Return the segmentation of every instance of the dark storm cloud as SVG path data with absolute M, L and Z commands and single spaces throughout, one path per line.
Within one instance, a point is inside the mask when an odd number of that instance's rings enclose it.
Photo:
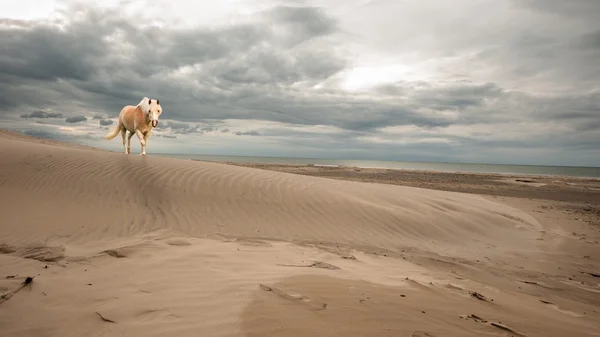
M 161 123 L 161 129 L 165 129 L 175 134 L 199 134 L 204 133 L 198 125 L 174 121 L 165 121 Z
M 224 85 L 228 87 L 243 85 L 290 85 L 302 81 L 311 81 L 315 84 L 328 78 L 345 68 L 346 63 L 343 59 L 325 52 L 303 51 L 292 52 L 271 47 L 255 50 L 251 50 L 247 53 L 227 62 L 215 62 L 210 72 L 215 75 L 219 85 Z
M 594 50 L 600 50 L 600 30 L 584 35 L 581 39 L 581 43 L 582 47 L 587 48 Z
M 0 73 L 25 79 L 44 81 L 54 81 L 58 79 L 83 80 L 89 80 L 103 62 L 104 54 L 109 44 L 102 38 L 109 32 L 108 25 L 120 23 L 107 19 L 101 19 L 94 13 L 89 13 L 89 21 L 85 20 L 78 22 L 70 29 L 63 30 L 54 25 L 30 23 L 28 28 L 20 29 L 4 28 L 0 30 L 0 43 L 2 47 L 2 58 L 0 58 Z
M 39 95 L 40 102 L 51 99 L 53 90 L 64 91 L 56 80 L 70 82 L 77 90 L 64 93 L 92 108 L 103 110 L 115 116 L 125 104 L 134 104 L 145 95 L 163 99 L 166 111 L 172 117 L 186 120 L 202 118 L 243 118 L 252 112 L 243 111 L 244 106 L 226 107 L 232 112 L 223 116 L 222 109 L 214 109 L 214 104 L 228 100 L 231 94 L 243 104 L 244 95 L 267 95 L 273 86 L 289 85 L 301 81 L 317 83 L 343 69 L 346 63 L 342 58 L 325 50 L 315 49 L 314 45 L 303 47 L 297 45 L 335 32 L 335 21 L 320 10 L 312 8 L 278 7 L 263 14 L 264 22 L 237 25 L 215 30 L 203 28 L 173 30 L 153 28 L 142 29 L 132 25 L 117 12 L 106 10 L 86 9 L 64 29 L 48 24 L 29 23 L 28 29 L 0 28 L 0 42 L 3 46 L 3 56 L 0 60 L 0 73 L 24 81 L 47 82 Z M 165 76 L 183 67 L 194 67 L 201 64 L 201 70 L 193 70 L 190 75 L 198 79 L 178 84 Z M 15 94 L 5 105 L 19 106 L 28 101 Z M 122 45 L 132 49 L 132 57 L 121 57 Z M 207 111 L 197 116 L 194 105 L 205 105 L 200 111 Z M 20 95 L 32 95 L 32 92 L 21 91 Z M 291 40 L 296 48 L 289 49 Z
M 57 113 L 49 112 L 38 110 L 39 111 L 35 111 L 28 114 L 21 114 L 20 117 L 23 118 L 63 118 L 63 116 L 61 113 Z
M 515 3 L 524 6 L 540 11 L 569 17 L 570 16 L 576 17 L 587 16 L 593 18 L 598 18 L 600 15 L 600 3 L 595 0 L 572 0 L 568 1 L 556 0 L 514 0 Z
M 190 124 L 176 121 L 165 121 L 162 123 L 162 127 L 176 129 L 187 129 L 191 127 Z
M 170 135 L 166 134 L 157 134 L 156 136 L 164 138 L 175 139 L 177 139 L 177 136 Z
M 202 134 L 219 130 L 220 123 L 206 121 L 200 124 L 198 123 L 188 123 L 176 121 L 165 121 L 161 123 L 161 128 L 171 133 L 176 134 L 183 134 L 181 135 L 190 134 Z
M 336 21 L 320 8 L 306 7 L 293 7 L 279 6 L 272 11 L 268 12 L 266 16 L 272 19 L 272 23 L 276 25 L 283 25 L 288 31 L 286 35 L 281 39 L 287 47 L 290 47 L 316 37 L 325 36 L 333 33 L 336 29 Z
M 304 90 L 338 73 L 348 67 L 348 61 L 328 48 L 326 44 L 318 44 L 318 38 L 325 38 L 337 30 L 336 21 L 319 9 L 296 7 L 277 7 L 262 15 L 264 22 L 234 26 L 217 30 L 193 29 L 171 31 L 157 28 L 140 29 L 132 25 L 115 12 L 87 10 L 79 20 L 70 23 L 70 29 L 60 30 L 49 25 L 36 26 L 16 32 L 17 39 L 8 38 L 13 32 L 10 28 L 2 31 L 3 41 L 8 47 L 6 66 L 12 68 L 12 75 L 22 70 L 24 78 L 46 81 L 59 79 L 72 82 L 80 92 L 69 92 L 87 105 L 115 117 L 125 104 L 134 104 L 145 95 L 161 99 L 165 113 L 163 117 L 189 122 L 207 119 L 239 118 L 244 119 L 260 119 L 305 125 L 332 125 L 354 130 L 372 130 L 390 125 L 405 125 L 434 126 L 447 125 L 452 122 L 444 117 L 423 114 L 418 110 L 423 106 L 438 109 L 460 109 L 481 104 L 492 85 L 477 87 L 458 85 L 450 88 L 414 91 L 410 100 L 394 98 L 382 101 L 376 97 L 358 98 L 343 92 L 326 95 L 317 92 L 308 96 Z M 187 65 L 190 78 L 182 81 L 174 81 L 165 76 Z M 169 125 L 177 134 L 200 133 L 207 131 L 187 125 L 183 126 Z M 20 58 L 19 49 L 25 55 L 43 55 L 48 59 L 56 59 L 54 67 L 40 61 L 38 56 Z M 133 49 L 133 58 L 119 57 L 120 43 Z M 73 46 L 63 52 L 56 46 L 67 41 Z M 108 44 L 106 37 L 120 38 L 119 44 Z M 297 89 L 288 89 L 297 83 L 304 83 Z M 26 102 L 15 96 L 15 101 Z M 22 67 L 13 67 L 18 61 Z M 78 62 L 67 62 L 73 58 Z
M 239 131 L 234 133 L 235 135 L 240 136 L 258 136 L 262 135 L 258 132 L 253 130 L 251 131 L 245 131 L 243 132 Z
M 474 84 L 463 81 L 458 81 L 438 88 L 431 88 L 417 91 L 414 96 L 414 102 L 419 105 L 430 107 L 437 110 L 458 109 L 462 109 L 475 106 L 483 106 L 486 98 L 497 98 L 503 93 L 496 83 Z
M 84 116 L 71 116 L 73 117 L 68 117 L 64 120 L 68 123 L 76 123 L 80 122 L 87 121 L 87 118 Z

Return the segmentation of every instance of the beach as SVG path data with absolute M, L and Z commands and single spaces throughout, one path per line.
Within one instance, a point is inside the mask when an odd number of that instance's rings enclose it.
M 37 138 L 0 130 L 0 284 L 0 336 L 496 336 L 600 336 L 600 180 L 592 178 L 453 173 L 297 165 L 206 162 L 137 154 L 124 154 Z
M 591 206 L 599 204 L 600 190 L 600 178 L 547 175 L 532 175 L 450 172 L 369 168 L 316 165 L 274 164 L 239 162 L 222 162 L 232 165 L 312 176 L 371 183 L 381 183 L 466 193 L 534 199 L 589 203 Z

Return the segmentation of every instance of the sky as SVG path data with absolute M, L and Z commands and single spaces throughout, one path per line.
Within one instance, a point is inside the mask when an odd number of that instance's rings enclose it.
M 35 136 L 77 142 L 122 152 L 121 136 L 109 141 L 101 138 L 115 127 L 119 111 L 126 105 L 136 105 L 144 96 L 160 100 L 163 111 L 159 124 L 148 141 L 147 152 L 319 158 L 592 166 L 600 166 L 600 19 L 599 0 L 343 0 L 194 0 L 121 0 L 99 1 L 48 0 L 0 0 L 0 126 Z M 132 138 L 132 153 L 140 153 L 139 140 Z

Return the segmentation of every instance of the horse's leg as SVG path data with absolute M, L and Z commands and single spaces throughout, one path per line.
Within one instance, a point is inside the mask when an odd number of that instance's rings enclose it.
M 121 132 L 120 130 L 122 136 L 123 144 L 126 155 L 127 154 L 129 153 L 128 149 L 126 145 L 126 134 L 127 130 L 125 128 L 121 128 Z
M 146 146 L 151 133 L 151 131 L 149 131 L 144 134 L 144 140 L 145 142 L 143 154 L 145 155 L 146 154 L 145 149 Z
M 126 152 L 129 153 L 130 153 L 131 145 L 131 138 L 132 138 L 134 134 L 133 132 L 129 132 L 128 134 L 127 141 L 127 145 Z
M 135 132 L 138 137 L 140 141 L 141 147 L 141 155 L 145 155 L 146 154 L 145 150 L 146 146 L 146 143 L 144 135 L 140 130 L 136 130 Z

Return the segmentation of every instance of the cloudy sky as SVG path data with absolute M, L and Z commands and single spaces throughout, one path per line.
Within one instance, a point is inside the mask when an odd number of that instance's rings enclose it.
M 164 110 L 160 124 L 149 141 L 147 153 L 186 153 L 398 160 L 578 165 L 600 165 L 600 0 L 270 0 L 120 0 L 100 1 L 0 0 L 0 127 L 18 130 L 32 135 L 68 140 L 120 151 L 120 137 L 107 142 L 101 138 L 113 127 L 122 106 L 137 103 L 144 96 L 159 99 Z M 139 153 L 139 142 L 132 138 L 133 153 Z

